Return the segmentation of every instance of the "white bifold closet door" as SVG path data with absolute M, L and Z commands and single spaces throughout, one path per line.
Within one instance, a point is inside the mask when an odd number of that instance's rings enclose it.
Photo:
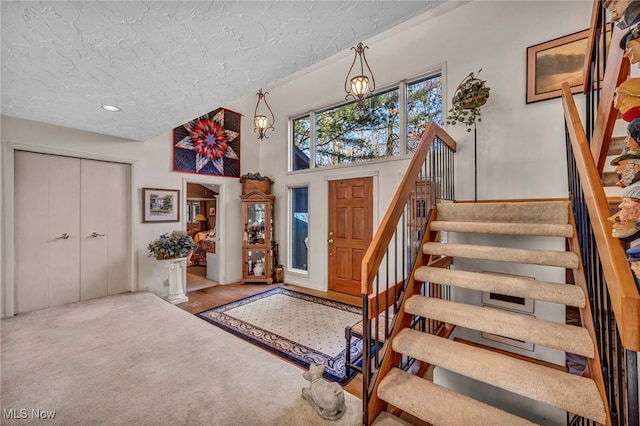
M 128 225 L 129 209 L 129 166 L 124 164 L 86 160 L 81 160 L 80 213 L 81 220 L 80 233 L 81 237 L 80 270 L 80 298 L 83 300 L 130 291 L 128 260 L 129 256 L 128 236 L 131 232 Z
M 16 313 L 27 312 L 56 305 L 130 291 L 130 222 L 130 165 L 19 151 L 15 151 L 15 301 Z

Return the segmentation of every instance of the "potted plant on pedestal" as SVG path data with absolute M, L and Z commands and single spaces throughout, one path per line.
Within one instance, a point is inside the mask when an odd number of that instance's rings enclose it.
M 248 173 L 240 176 L 240 183 L 242 183 L 242 194 L 244 195 L 252 191 L 258 191 L 262 192 L 266 194 L 270 194 L 270 186 L 275 182 L 267 176 L 263 176 L 259 173 Z
M 184 293 L 186 270 L 186 262 L 187 258 L 192 252 L 194 248 L 194 242 L 192 237 L 188 236 L 185 231 L 175 231 L 170 234 L 166 233 L 148 244 L 149 257 L 153 256 L 159 260 L 168 260 L 169 278 L 169 292 L 168 301 L 174 304 L 185 302 L 189 300 Z
M 471 128 L 477 122 L 481 122 L 481 107 L 486 103 L 489 96 L 490 88 L 486 86 L 486 81 L 479 79 L 476 74 L 472 72 L 458 85 L 452 99 L 452 106 L 447 117 L 447 124 L 455 125 L 457 121 L 467 126 L 467 132 L 471 132 Z M 477 74 L 483 71 L 480 69 Z
M 190 251 L 192 251 L 195 245 L 193 239 L 183 231 L 173 231 L 171 234 L 165 233 L 155 240 L 149 243 L 148 248 L 150 257 L 153 256 L 159 260 L 163 260 L 187 257 Z

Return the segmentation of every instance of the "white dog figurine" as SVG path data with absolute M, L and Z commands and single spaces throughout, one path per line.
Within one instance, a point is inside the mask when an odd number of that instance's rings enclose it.
M 311 364 L 308 372 L 303 372 L 303 377 L 310 382 L 310 388 L 302 388 L 302 395 L 304 399 L 308 401 L 321 417 L 328 420 L 337 420 L 344 414 L 345 406 L 344 392 L 340 385 L 334 382 L 329 382 L 323 379 L 323 375 L 326 365 L 321 365 Z

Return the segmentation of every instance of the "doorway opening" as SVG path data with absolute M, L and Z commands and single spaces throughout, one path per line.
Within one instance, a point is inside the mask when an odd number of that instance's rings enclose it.
M 187 261 L 187 271 L 186 288 L 187 292 L 203 289 L 218 285 L 220 248 L 218 234 L 219 217 L 218 204 L 218 198 L 220 194 L 220 186 L 213 184 L 186 182 L 185 232 L 193 238 L 195 245 L 192 255 Z

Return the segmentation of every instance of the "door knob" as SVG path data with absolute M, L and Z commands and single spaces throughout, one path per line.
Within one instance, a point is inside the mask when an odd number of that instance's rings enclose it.
M 57 239 L 67 239 L 69 238 L 69 234 L 65 233 L 63 233 L 63 234 L 56 238 Z
M 330 244 L 334 242 L 334 240 L 333 239 L 329 239 L 328 242 L 329 244 L 330 242 Z
M 99 236 L 104 236 L 104 234 L 100 234 L 96 232 L 93 232 L 91 235 L 91 237 L 95 238 Z

